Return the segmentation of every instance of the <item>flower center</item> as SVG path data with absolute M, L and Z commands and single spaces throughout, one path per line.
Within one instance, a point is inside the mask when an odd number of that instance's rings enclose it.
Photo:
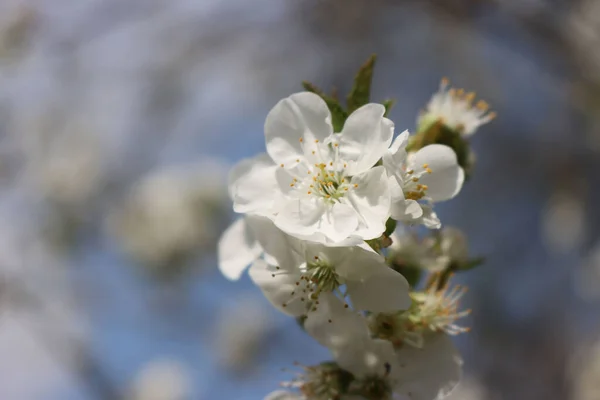
M 307 144 L 300 138 L 303 148 L 311 155 L 304 159 L 300 158 L 296 159 L 296 165 L 291 167 L 290 172 L 295 175 L 289 185 L 293 189 L 302 196 L 317 197 L 328 203 L 332 204 L 339 201 L 351 190 L 358 187 L 358 184 L 350 182 L 351 178 L 346 172 L 348 164 L 340 159 L 339 143 L 331 143 L 326 145 L 317 140 L 312 144 Z M 285 164 L 279 165 L 283 168 Z
M 406 168 L 403 174 L 403 192 L 407 200 L 420 200 L 426 198 L 426 193 L 429 186 L 419 183 L 422 176 L 433 173 L 428 164 L 423 164 L 421 168 Z
M 337 289 L 344 283 L 340 277 L 335 271 L 335 267 L 325 260 L 317 256 L 313 256 L 315 258 L 306 263 L 306 268 L 295 283 L 295 288 L 290 293 L 289 299 L 281 305 L 285 308 L 292 301 L 299 300 L 306 304 L 306 308 L 307 312 L 316 311 L 319 305 L 319 294 L 335 292 L 342 300 L 346 295 Z M 280 269 L 280 267 L 275 267 L 275 271 L 272 274 L 273 278 L 280 274 L 288 274 L 289 272 Z M 343 306 L 348 309 L 348 303 Z
M 307 270 L 305 276 L 305 280 L 311 282 L 316 289 L 316 296 L 321 292 L 331 292 L 338 288 L 341 284 L 338 276 L 334 268 L 327 262 L 322 260 L 315 256 L 315 261 L 307 263 Z

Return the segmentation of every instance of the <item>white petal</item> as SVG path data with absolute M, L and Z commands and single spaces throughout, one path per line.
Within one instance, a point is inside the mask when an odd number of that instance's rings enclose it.
M 385 154 L 392 140 L 394 128 L 393 122 L 383 116 L 385 112 L 385 108 L 383 105 L 371 103 L 363 106 L 352 113 L 347 119 L 343 128 L 341 135 L 339 135 L 340 153 L 342 159 L 346 161 L 350 161 L 348 174 L 353 175 L 367 171 Z
M 229 177 L 229 184 L 230 194 L 234 204 L 233 207 L 235 212 L 242 213 L 255 213 L 263 215 L 267 215 L 271 212 L 275 200 L 280 192 L 277 183 L 275 173 L 277 167 L 272 161 L 267 154 L 262 154 L 254 158 L 242 160 L 231 171 Z
M 386 266 L 382 268 L 377 268 L 377 272 L 362 281 L 347 281 L 348 293 L 352 301 L 353 306 L 358 310 L 362 310 L 385 313 L 408 309 L 412 303 L 409 294 L 409 285 L 405 278 L 399 273 Z
M 396 220 L 403 221 L 409 223 L 420 219 L 423 214 L 423 210 L 421 205 L 417 201 L 413 200 L 405 200 L 401 199 L 403 200 L 398 200 L 392 203 L 391 208 L 391 217 Z
M 265 256 L 271 264 L 279 266 L 284 269 L 288 270 L 297 268 L 300 263 L 304 262 L 303 258 L 300 262 L 298 251 L 296 244 L 297 240 L 292 238 L 283 232 L 268 218 L 257 216 L 246 216 L 246 223 L 251 229 L 255 237 L 265 254 Z
M 265 397 L 264 400 L 305 400 L 304 396 L 302 396 L 298 394 L 289 392 L 282 390 L 279 390 L 272 392 Z
M 318 95 L 308 92 L 294 94 L 278 102 L 267 116 L 265 126 L 265 137 L 268 155 L 278 164 L 295 165 L 297 159 L 303 159 L 306 151 L 304 146 L 309 146 L 317 140 L 324 142 L 333 132 L 330 113 L 326 104 Z
M 405 131 L 397 137 L 392 144 L 392 146 L 385 153 L 382 157 L 384 167 L 385 167 L 389 175 L 392 176 L 396 175 L 399 177 L 401 174 L 403 166 L 407 158 L 406 146 L 408 143 L 409 134 L 408 131 Z
M 256 260 L 249 270 L 249 274 L 254 283 L 260 288 L 267 299 L 279 310 L 289 315 L 296 316 L 304 314 L 306 310 L 306 301 L 301 301 L 303 294 L 296 284 L 300 280 L 301 274 L 299 269 L 295 271 L 276 270 L 273 266 L 269 266 L 264 260 Z
M 423 214 L 418 220 L 418 222 L 423 224 L 426 227 L 430 229 L 441 229 L 441 222 L 431 206 L 423 205 L 422 204 Z
M 347 196 L 348 200 L 357 211 L 359 215 L 359 229 L 353 234 L 366 240 L 377 238 L 385 231 L 385 224 L 390 215 L 390 210 L 391 200 L 387 176 L 384 167 L 380 166 L 372 169 L 365 173 L 353 177 L 351 182 L 359 186 L 353 189 Z
M 389 341 L 364 337 L 358 338 L 358 337 L 347 346 L 340 348 L 333 348 L 332 352 L 338 365 L 350 372 L 359 378 L 375 375 L 381 377 L 385 376 L 388 370 L 393 370 L 397 368 L 396 359 L 393 346 Z
M 326 236 L 331 242 L 335 243 L 340 242 L 348 238 L 356 229 L 358 225 L 358 216 L 354 208 L 346 204 L 340 203 L 336 203 L 324 213 L 318 226 L 318 230 Z
M 224 232 L 219 241 L 218 246 L 218 258 L 219 269 L 228 280 L 238 280 L 247 266 L 260 256 L 262 249 L 246 223 L 244 218 L 240 218 L 235 222 Z
M 409 131 L 405 130 L 396 137 L 393 142 L 388 151 L 392 154 L 396 154 L 397 152 L 401 150 L 405 150 L 407 145 L 408 145 L 409 135 Z
M 335 269 L 337 274 L 348 281 L 365 279 L 377 272 L 381 268 L 389 269 L 385 263 L 384 257 L 372 250 L 365 244 L 366 248 L 361 246 L 343 247 L 333 247 L 318 245 L 306 245 L 309 252 L 308 257 L 313 256 L 312 251 L 316 255 L 323 254 L 327 260 Z
M 352 345 L 356 341 L 364 338 L 368 338 L 370 334 L 365 318 L 353 311 L 349 308 L 345 308 L 343 302 L 332 294 L 328 293 L 322 293 L 319 297 L 319 304 L 316 311 L 310 311 L 307 315 L 304 325 L 306 331 L 321 344 L 333 351 L 339 348 L 345 348 Z
M 398 380 L 395 389 L 398 394 L 410 395 L 411 400 L 424 400 L 441 399 L 448 395 L 458 384 L 462 375 L 462 360 L 451 340 L 446 334 L 438 333 L 426 336 L 423 349 L 418 349 L 411 346 L 405 346 L 397 351 L 399 369 L 390 373 Z
M 464 182 L 464 171 L 458 164 L 455 152 L 449 147 L 444 145 L 434 144 L 422 148 L 414 155 L 414 165 L 418 167 L 424 164 L 428 164 L 432 172 L 431 174 L 426 174 L 421 177 L 419 183 L 423 184 L 428 186 L 427 195 L 435 202 L 447 200 L 452 198 L 458 194 Z
M 304 235 L 309 236 L 314 234 L 320 221 L 326 210 L 322 202 L 315 198 L 298 198 L 296 199 L 289 199 L 282 204 L 280 211 L 274 221 L 277 226 L 285 232 L 291 235 Z

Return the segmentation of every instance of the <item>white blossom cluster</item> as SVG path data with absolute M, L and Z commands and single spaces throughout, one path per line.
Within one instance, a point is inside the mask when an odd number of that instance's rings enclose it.
M 219 268 L 229 280 L 238 280 L 248 266 L 251 278 L 277 310 L 300 319 L 306 332 L 332 352 L 333 361 L 307 367 L 281 390 L 266 396 L 269 400 L 298 399 L 394 399 L 431 400 L 446 397 L 460 381 L 462 361 L 448 336 L 467 331 L 455 322 L 469 312 L 458 310 L 458 301 L 464 292 L 462 288 L 449 288 L 448 279 L 454 259 L 465 258 L 466 242 L 453 231 L 443 230 L 443 239 L 423 246 L 415 242 L 413 247 L 426 250 L 420 259 L 431 274 L 425 288 L 416 291 L 390 260 L 396 259 L 406 237 L 391 235 L 398 221 L 408 227 L 422 226 L 439 230 L 441 223 L 434 210 L 435 203 L 455 198 L 463 186 L 465 174 L 452 147 L 435 143 L 412 149 L 410 132 L 403 131 L 394 138 L 395 124 L 385 116 L 385 105 L 370 103 L 359 107 L 348 116 L 340 132 L 334 132 L 330 108 L 318 94 L 302 91 L 282 100 L 268 114 L 265 125 L 266 153 L 240 162 L 231 171 L 228 184 L 234 210 L 243 215 L 223 235 L 219 243 Z M 449 94 L 445 82 L 421 119 L 443 123 L 447 119 L 464 138 L 491 117 L 470 107 L 471 96 Z M 430 250 L 437 246 L 435 256 Z

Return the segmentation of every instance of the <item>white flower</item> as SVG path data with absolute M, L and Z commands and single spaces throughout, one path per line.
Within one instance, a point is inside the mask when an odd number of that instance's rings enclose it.
M 309 317 L 305 324 L 306 331 L 330 349 L 338 365 L 343 369 L 353 374 L 356 380 L 350 387 L 362 394 L 368 390 L 368 398 L 391 399 L 393 394 L 406 396 L 412 400 L 430 400 L 442 398 L 450 393 L 459 382 L 462 372 L 462 361 L 449 337 L 442 333 L 432 333 L 427 336 L 425 346 L 419 349 L 404 345 L 396 350 L 390 341 L 370 338 L 365 319 L 344 308 L 339 301 L 330 298 L 325 300 L 329 309 L 315 312 L 315 318 Z
M 430 228 L 438 229 L 441 225 L 432 209 L 431 203 L 448 200 L 456 196 L 462 187 L 464 180 L 464 170 L 458 165 L 455 152 L 448 146 L 436 144 L 426 146 L 414 153 L 407 153 L 406 148 L 409 136 L 409 131 L 405 131 L 394 140 L 392 145 L 383 157 L 383 163 L 390 177 L 389 181 L 392 198 L 391 215 L 394 219 L 412 223 L 421 223 Z
M 408 283 L 402 275 L 387 266 L 383 257 L 369 248 L 366 244 L 349 247 L 330 247 L 319 243 L 303 241 L 286 234 L 276 227 L 270 220 L 260 217 L 247 217 L 246 222 L 251 228 L 265 254 L 264 258 L 255 261 L 249 271 L 250 277 L 261 289 L 267 298 L 277 309 L 294 316 L 304 315 L 319 308 L 322 295 L 334 293 L 343 298 L 348 297 L 355 309 L 377 312 L 390 312 L 405 309 L 410 306 L 410 298 L 408 294 Z
M 480 100 L 474 106 L 475 93 L 471 92 L 467 93 L 462 89 L 449 88 L 449 82 L 445 77 L 441 82 L 439 91 L 433 95 L 425 110 L 419 118 L 418 125 L 422 126 L 440 121 L 449 128 L 458 132 L 466 136 L 472 135 L 478 128 L 494 119 L 496 115 L 494 112 L 488 112 L 489 108 L 488 104 L 484 101 Z
M 240 162 L 230 173 L 230 191 L 236 212 L 262 215 L 271 218 L 280 229 L 299 238 L 328 243 L 337 243 L 349 238 L 357 238 L 367 240 L 379 237 L 384 230 L 390 211 L 390 196 L 385 169 L 380 166 L 374 167 L 385 153 L 392 140 L 394 125 L 389 119 L 383 117 L 386 108 L 378 104 L 368 104 L 358 109 L 349 116 L 341 133 L 334 133 L 331 123 L 331 116 L 327 106 L 321 98 L 313 93 L 304 92 L 295 94 L 279 102 L 268 114 L 265 125 L 266 146 L 268 155 L 261 155 L 253 159 Z

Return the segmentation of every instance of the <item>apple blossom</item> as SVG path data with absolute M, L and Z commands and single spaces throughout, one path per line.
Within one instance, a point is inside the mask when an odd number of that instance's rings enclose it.
M 268 114 L 265 125 L 265 133 L 267 153 L 250 160 L 244 160 L 234 167 L 230 175 L 230 192 L 236 212 L 261 215 L 272 219 L 277 226 L 288 234 L 301 238 L 326 243 L 338 243 L 350 238 L 368 240 L 381 236 L 390 213 L 390 195 L 387 175 L 383 166 L 374 166 L 386 152 L 392 140 L 394 124 L 383 116 L 386 108 L 379 104 L 367 104 L 353 112 L 347 119 L 341 133 L 334 133 L 331 123 L 331 114 L 325 103 L 318 95 L 302 91 L 282 100 Z

